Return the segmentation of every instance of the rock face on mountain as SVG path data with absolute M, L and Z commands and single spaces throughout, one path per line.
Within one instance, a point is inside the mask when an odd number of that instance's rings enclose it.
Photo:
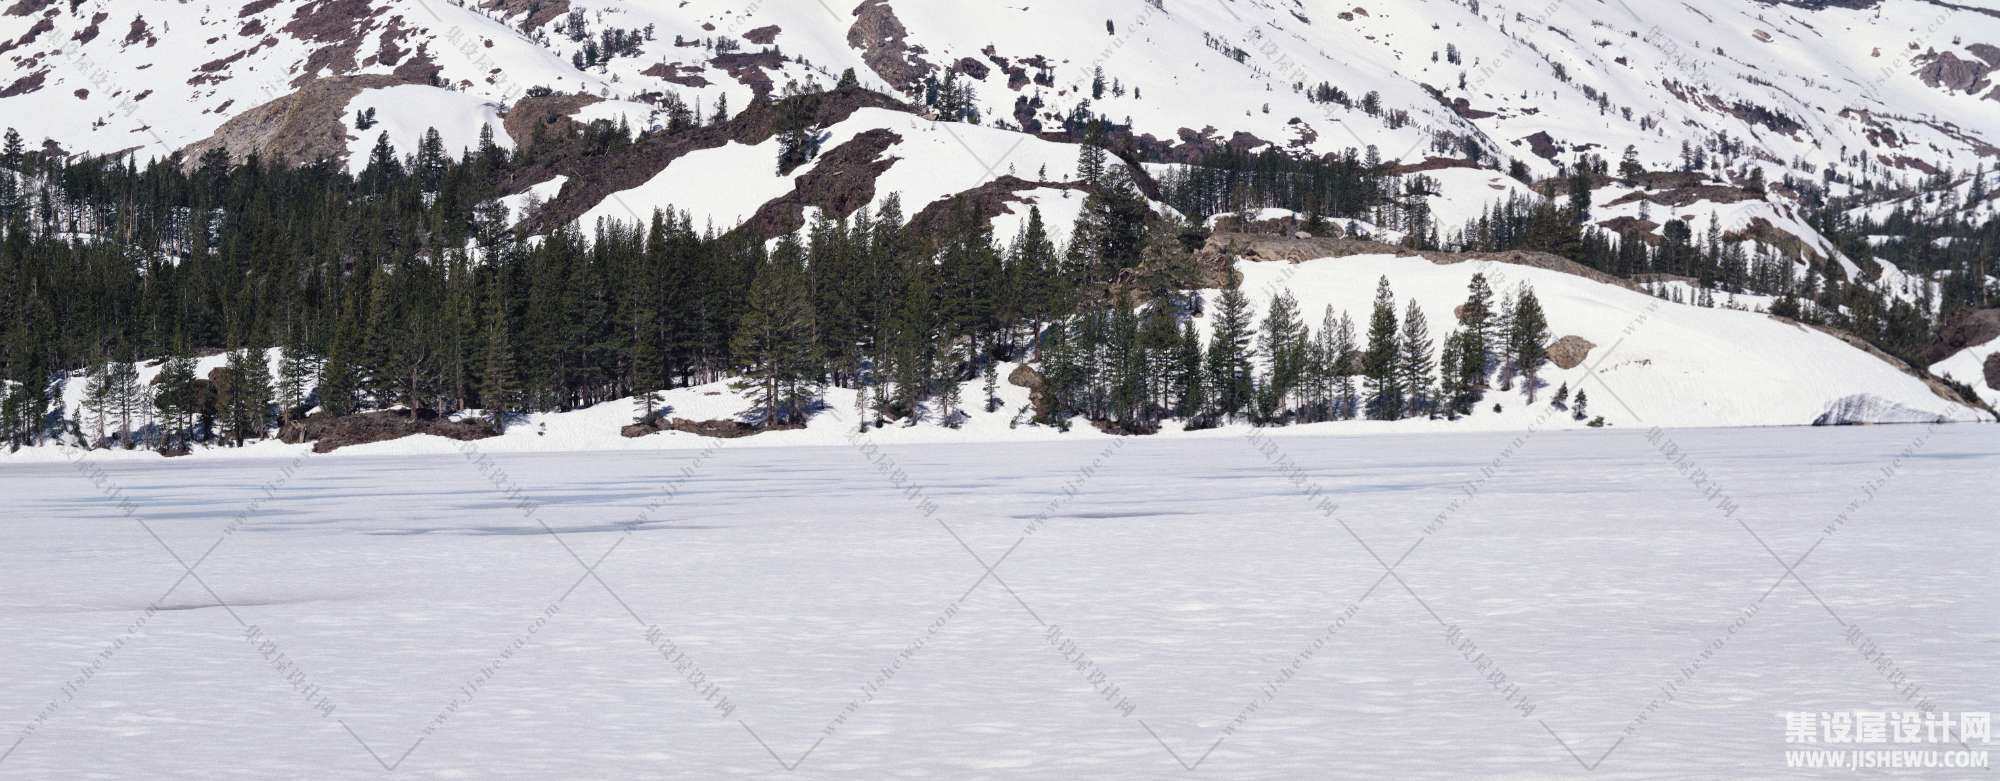
M 2000 309 L 1968 310 L 1959 316 L 1945 323 L 1935 341 L 1923 356 L 1926 363 L 1935 363 L 1968 348 L 1982 346 L 2000 338 Z

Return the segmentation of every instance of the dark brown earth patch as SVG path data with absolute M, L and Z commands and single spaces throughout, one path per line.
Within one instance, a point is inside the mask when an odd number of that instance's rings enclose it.
M 882 108 L 907 112 L 912 109 L 894 98 L 863 90 L 846 90 L 755 102 L 720 126 L 709 125 L 674 134 L 654 134 L 637 139 L 632 145 L 597 155 L 580 143 L 550 155 L 533 167 L 512 172 L 501 192 L 518 192 L 559 175 L 571 177 L 563 189 L 526 228 L 532 233 L 541 233 L 574 220 L 615 193 L 640 186 L 681 157 L 696 150 L 716 148 L 733 141 L 750 145 L 762 143 L 776 134 L 780 117 L 800 102 L 799 108 L 813 116 L 812 125 L 823 128 L 841 122 L 862 108 Z
M 642 71 L 641 75 L 662 79 L 667 82 L 689 87 L 706 87 L 712 84 L 701 75 L 705 70 L 703 66 L 661 62 L 653 65 Z
M 886 0 L 864 0 L 853 10 L 856 20 L 847 33 L 849 46 L 862 52 L 864 62 L 896 89 L 906 92 L 914 90 L 935 67 L 923 60 L 924 48 L 907 43 L 908 32 Z
M 731 233 L 761 241 L 793 233 L 805 226 L 804 208 L 810 205 L 831 218 L 844 218 L 869 205 L 876 197 L 876 180 L 898 161 L 896 157 L 883 158 L 883 153 L 903 139 L 897 134 L 884 128 L 867 131 L 821 155 L 810 171 L 798 177 L 794 191 L 765 204 L 745 223 Z
M 766 100 L 774 91 L 774 82 L 766 71 L 783 69 L 783 58 L 776 50 L 756 53 L 732 52 L 719 54 L 711 60 L 711 64 L 727 73 L 734 79 L 752 89 L 756 100 Z
M 485 423 L 459 422 L 439 419 L 434 411 L 422 410 L 414 418 L 406 411 L 384 411 L 337 417 L 321 413 L 288 423 L 280 429 L 280 440 L 290 444 L 313 443 L 313 453 L 329 453 L 344 447 L 395 440 L 424 433 L 458 441 L 473 441 L 497 436 Z

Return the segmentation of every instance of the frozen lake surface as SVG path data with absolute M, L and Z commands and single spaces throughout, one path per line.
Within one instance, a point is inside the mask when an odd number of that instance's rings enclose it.
M 0 777 L 384 777 L 689 777 L 1191 777 L 1434 777 L 1782 776 L 1786 711 L 2000 710 L 2000 608 L 1995 604 L 2000 428 L 1964 425 L 1820 429 L 1620 431 L 831 448 L 717 447 L 708 451 L 376 458 L 10 465 L 0 469 L 0 670 Z M 1856 649 L 1870 642 L 1888 655 L 1891 673 Z

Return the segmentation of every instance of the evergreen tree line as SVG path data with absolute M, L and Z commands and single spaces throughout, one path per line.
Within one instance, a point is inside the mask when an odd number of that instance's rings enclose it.
M 1498 337 L 1451 335 L 1439 376 L 1421 310 L 1375 312 L 1366 343 L 1337 324 L 1311 336 L 1287 296 L 1253 329 L 1242 291 L 1225 293 L 1210 344 L 1196 338 L 1197 286 L 1187 231 L 1151 216 L 1143 197 L 1100 147 L 1085 145 L 1079 161 L 1090 192 L 1062 248 L 1034 209 L 1020 234 L 1001 245 L 984 220 L 961 214 L 942 238 L 912 233 L 896 197 L 846 219 L 822 218 L 771 245 L 695 226 L 689 215 L 670 211 L 524 238 L 509 228 L 515 216 L 493 196 L 509 169 L 523 162 L 490 142 L 452 157 L 433 132 L 407 157 L 381 139 L 358 175 L 333 162 L 283 167 L 212 151 L 194 164 L 42 156 L 8 144 L 0 197 L 1 435 L 15 447 L 65 432 L 77 441 L 182 448 L 199 441 L 243 445 L 317 407 L 334 416 L 391 409 L 414 420 L 481 409 L 498 428 L 520 413 L 565 410 L 636 396 L 640 418 L 657 413 L 657 391 L 739 377 L 755 391 L 759 423 L 794 426 L 819 406 L 826 386 L 859 388 L 866 423 L 962 418 L 961 384 L 981 377 L 987 410 L 997 407 L 997 363 L 1039 357 L 1050 375 L 1051 422 L 1073 413 L 1139 430 L 1173 415 L 1206 421 L 1243 415 L 1265 422 L 1465 414 L 1493 368 L 1510 361 L 1531 375 L 1539 363 L 1498 347 Z M 61 384 L 80 367 L 87 383 L 83 409 L 62 409 Z M 220 353 L 223 366 L 198 377 L 196 355 Z M 166 355 L 153 382 L 140 383 L 139 363 Z
M 1233 286 L 1217 293 L 1206 340 L 1187 311 L 1200 302 L 1164 296 L 1137 308 L 1110 303 L 1088 306 L 1075 317 L 1051 324 L 1042 336 L 1041 355 L 1051 416 L 1057 422 L 1078 415 L 1124 432 L 1151 432 L 1167 419 L 1182 419 L 1195 429 L 1234 419 L 1269 425 L 1358 419 L 1393 420 L 1415 417 L 1454 419 L 1471 414 L 1489 389 L 1511 389 L 1517 379 L 1531 402 L 1539 386 L 1550 334 L 1545 315 L 1532 289 L 1524 287 L 1497 301 L 1484 274 L 1474 274 L 1455 326 L 1439 346 L 1420 303 L 1410 299 L 1400 315 L 1388 278 L 1379 279 L 1373 306 L 1361 330 L 1348 314 L 1325 307 L 1314 330 L 1289 289 L 1273 293 L 1261 319 L 1254 318 L 1248 293 Z

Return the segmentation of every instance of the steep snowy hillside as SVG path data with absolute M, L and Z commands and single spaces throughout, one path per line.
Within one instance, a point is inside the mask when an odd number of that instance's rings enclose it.
M 419 116 L 445 121 L 468 101 L 506 111 L 532 88 L 625 101 L 635 119 L 673 94 L 690 106 L 736 111 L 792 82 L 831 82 L 843 68 L 856 68 L 866 85 L 917 98 L 946 76 L 969 88 L 980 121 L 1048 131 L 1085 105 L 1167 148 L 1204 137 L 1325 152 L 1375 146 L 1386 160 L 1458 156 L 1469 142 L 1497 161 L 1520 160 L 1541 174 L 1580 150 L 1616 157 L 1628 144 L 1653 169 L 1680 166 L 1685 144 L 1724 142 L 1733 171 L 1749 164 L 1814 180 L 1827 165 L 1860 162 L 1910 174 L 1971 167 L 2000 151 L 2000 106 L 1989 74 L 2000 61 L 2000 14 L 1970 6 L 1907 0 L 1812 8 L 1721 0 L 1635 6 L 1582 0 L 1408 0 L 1377 6 L 1249 0 L 1173 3 L 1122 0 L 973 4 L 927 0 L 751 4 L 714 0 L 661 4 L 608 0 L 442 2 L 419 0 L 272 0 L 206 5 L 160 0 L 20 1 L 0 11 L 0 108 L 32 139 L 53 138 L 71 152 L 172 151 L 203 140 L 237 116 L 318 85 L 336 88 L 287 107 L 373 140 L 346 110 L 359 90 L 401 83 L 465 94 L 463 98 L 413 93 L 380 103 L 403 119 L 388 128 L 405 150 Z

